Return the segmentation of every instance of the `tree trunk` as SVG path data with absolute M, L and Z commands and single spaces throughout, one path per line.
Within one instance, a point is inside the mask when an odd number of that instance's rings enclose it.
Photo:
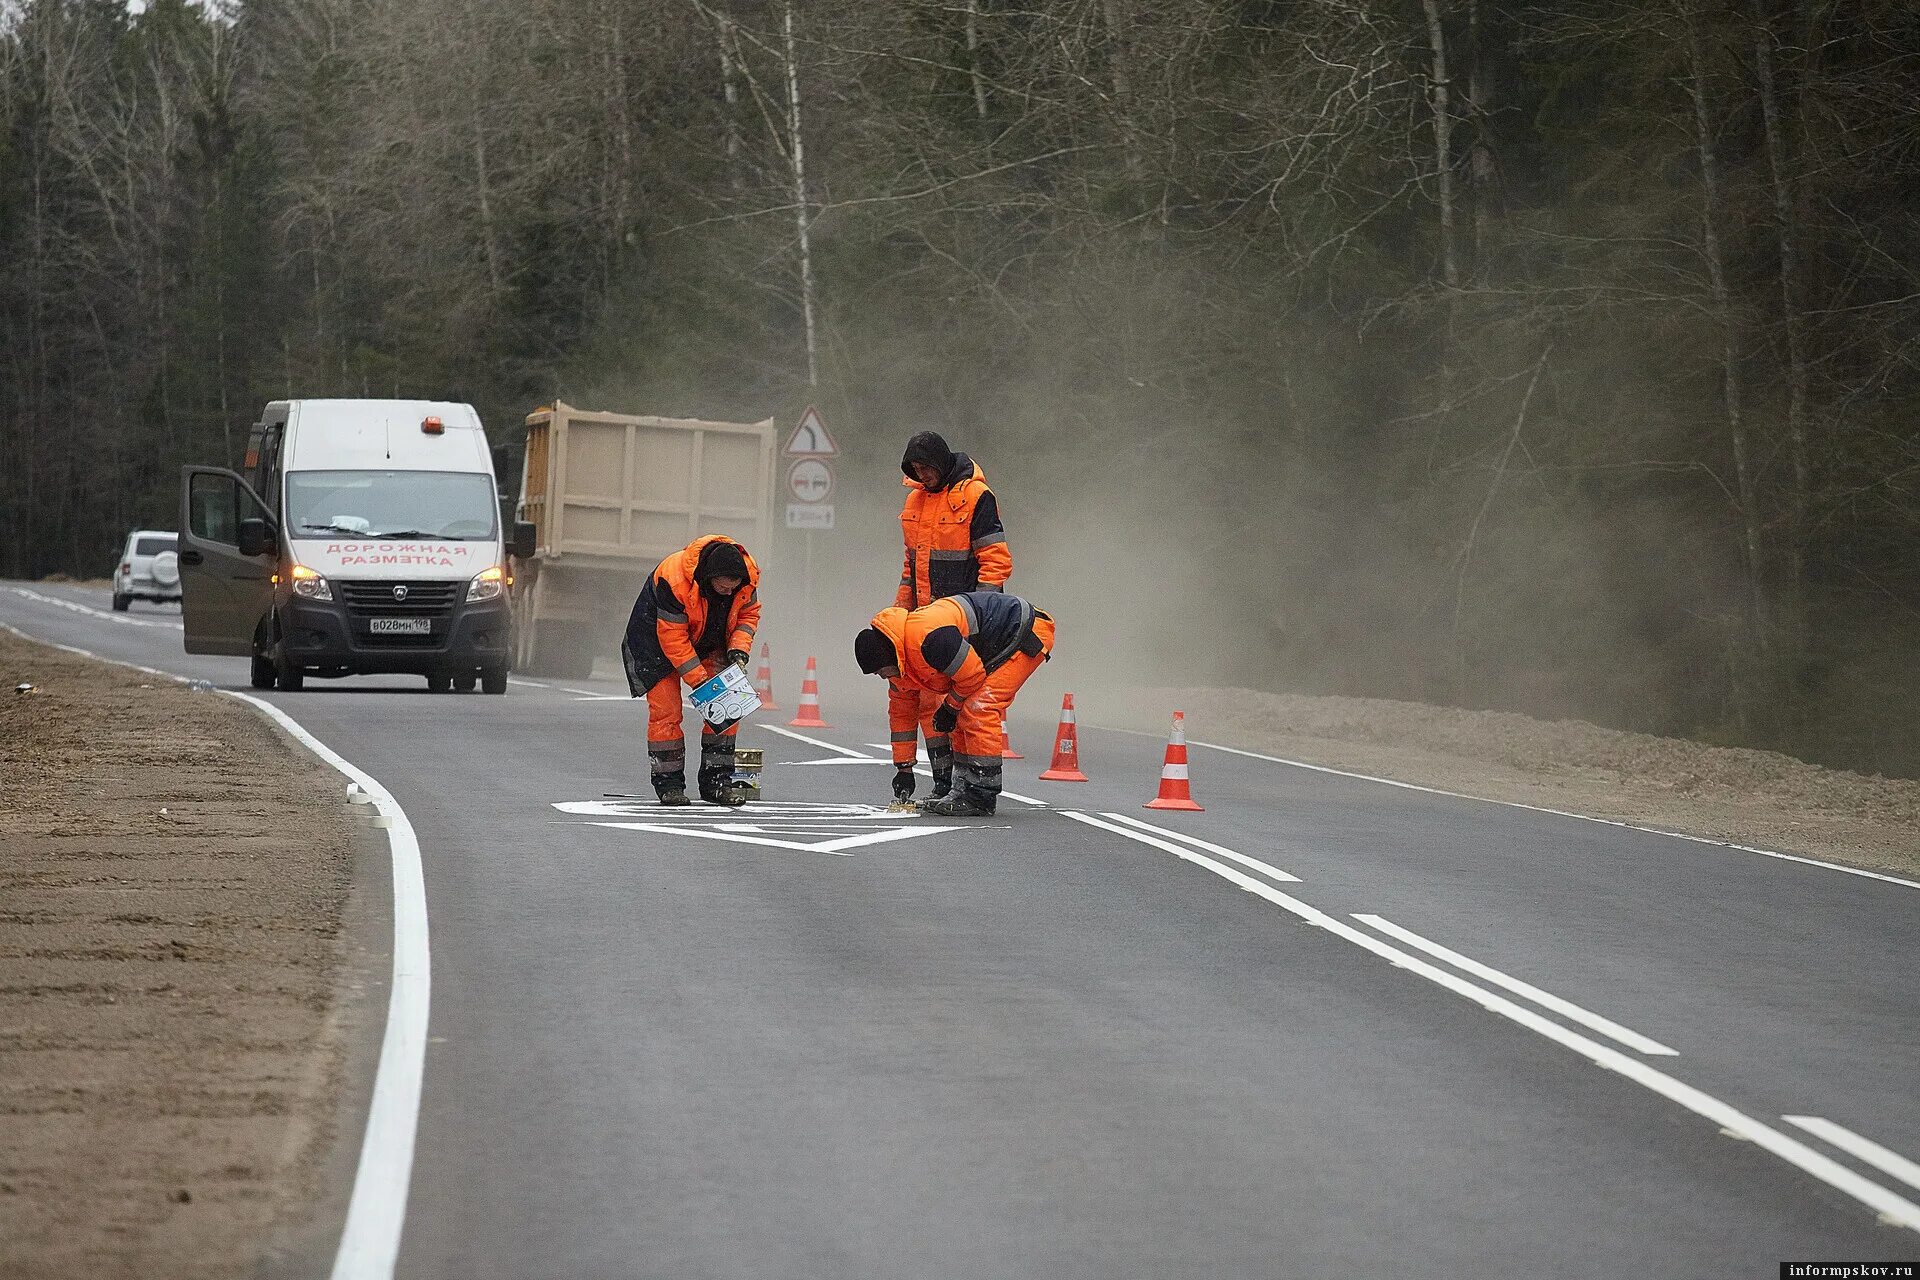
M 818 346 L 816 328 L 815 280 L 810 245 L 811 212 L 805 176 L 802 114 L 792 0 L 783 0 L 783 19 L 785 62 L 789 109 L 789 144 L 802 291 L 808 379 L 810 389 L 818 386 Z
M 1481 0 L 1469 0 L 1469 49 L 1470 67 L 1466 106 L 1473 131 L 1469 159 L 1469 177 L 1473 200 L 1473 284 L 1485 286 L 1490 281 L 1491 253 L 1490 244 L 1494 197 L 1494 165 L 1487 127 L 1492 94 L 1483 67 Z
M 1788 369 L 1788 435 L 1792 478 L 1785 529 L 1786 571 L 1780 620 L 1788 647 L 1798 649 L 1804 626 L 1805 545 L 1811 481 L 1807 429 L 1810 376 L 1807 349 L 1803 277 L 1798 244 L 1797 206 L 1774 67 L 1772 31 L 1765 0 L 1753 0 L 1755 56 L 1775 215 L 1780 265 L 1779 281 Z
M 968 53 L 969 71 L 977 116 L 984 136 L 988 131 L 989 107 L 985 80 L 981 70 L 978 25 L 980 0 L 967 0 L 965 22 L 965 40 Z
M 1431 78 L 1432 86 L 1431 99 L 1442 252 L 1442 277 L 1449 290 L 1458 289 L 1460 276 L 1455 231 L 1455 202 L 1451 154 L 1452 116 L 1447 47 L 1438 0 L 1422 0 L 1432 58 Z
M 1747 424 L 1744 417 L 1740 338 L 1737 318 L 1734 314 L 1719 231 L 1724 201 L 1717 146 L 1709 109 L 1706 53 L 1692 0 L 1683 0 L 1682 15 L 1685 27 L 1688 68 L 1688 91 L 1692 104 L 1703 190 L 1702 231 L 1714 311 L 1722 333 L 1722 375 L 1724 406 L 1741 510 L 1752 632 L 1761 650 L 1768 648 L 1768 613 L 1764 580 L 1763 536 Z
M 1102 0 L 1102 12 L 1107 30 L 1110 53 L 1110 73 L 1114 102 L 1120 128 L 1122 157 L 1129 186 L 1137 198 L 1144 199 L 1144 168 L 1138 151 L 1137 134 L 1133 120 L 1134 101 L 1132 80 L 1129 73 L 1125 21 L 1120 10 L 1120 0 Z

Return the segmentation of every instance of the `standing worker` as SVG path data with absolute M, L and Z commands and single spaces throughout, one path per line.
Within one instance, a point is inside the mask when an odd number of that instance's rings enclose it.
M 906 556 L 894 606 L 910 612 L 942 598 L 968 592 L 1001 592 L 1012 571 L 1012 557 L 995 498 L 980 467 L 967 454 L 952 451 L 942 436 L 931 431 L 917 433 L 908 442 L 901 462 L 908 492 L 901 515 Z M 939 697 L 928 694 L 921 703 L 919 720 L 935 782 L 932 799 L 942 800 L 951 790 L 954 749 L 949 735 L 932 723 Z
M 760 571 L 743 546 L 721 535 L 706 535 L 662 560 L 635 601 L 621 648 L 631 695 L 649 703 L 648 746 L 652 784 L 663 806 L 687 805 L 681 683 L 692 689 L 714 676 L 727 661 L 746 669 L 761 613 L 757 592 Z M 702 719 L 699 783 L 701 799 L 735 808 L 746 801 L 732 786 L 738 721 L 719 727 Z
M 1001 790 L 1002 721 L 1021 685 L 1051 656 L 1055 637 L 1054 619 L 1018 596 L 978 590 L 942 599 L 910 612 L 897 607 L 881 611 L 854 639 L 855 658 L 862 672 L 887 678 L 895 799 L 905 803 L 914 793 L 914 728 L 925 698 L 933 700 L 932 731 L 952 737 L 953 760 L 960 773 L 948 797 L 932 797 L 920 811 L 947 817 L 992 816 Z

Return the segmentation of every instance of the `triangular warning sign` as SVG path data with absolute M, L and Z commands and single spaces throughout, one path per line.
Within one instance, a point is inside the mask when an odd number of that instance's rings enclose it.
M 789 438 L 782 452 L 789 456 L 837 456 L 838 450 L 817 408 L 808 406 Z

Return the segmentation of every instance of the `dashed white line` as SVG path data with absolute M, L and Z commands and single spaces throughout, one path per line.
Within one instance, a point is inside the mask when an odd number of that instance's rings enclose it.
M 1521 1005 L 1364 932 L 1268 884 L 1202 854 L 1084 813 L 1064 810 L 1065 816 L 1169 851 L 1278 906 L 1307 923 L 1327 931 L 1584 1056 L 1594 1064 L 1637 1083 L 1736 1136 L 1748 1140 L 1876 1211 L 1886 1222 L 1920 1232 L 1920 1207 L 1772 1126 L 1613 1047 L 1569 1029 Z
M 1920 1191 L 1920 1165 L 1882 1145 L 1825 1118 L 1803 1115 L 1784 1115 L 1782 1119 L 1818 1136 L 1843 1151 Z
M 1475 976 L 1511 991 L 1530 1001 L 1646 1055 L 1655 1056 L 1678 1056 L 1678 1051 L 1569 1001 L 1449 949 L 1381 917 L 1373 914 L 1355 914 L 1355 918 L 1382 932 Z
M 832 751 L 843 756 L 863 759 L 868 759 L 863 752 L 852 750 L 824 740 L 795 732 L 786 728 L 770 724 L 761 724 L 756 727 L 817 747 Z
M 14 593 L 30 600 L 108 621 L 117 625 L 180 630 L 184 624 L 176 621 L 134 617 L 122 613 L 110 612 L 16 586 L 11 588 Z

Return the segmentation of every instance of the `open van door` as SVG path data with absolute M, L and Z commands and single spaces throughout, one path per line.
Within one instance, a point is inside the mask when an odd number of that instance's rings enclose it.
M 251 656 L 257 625 L 270 609 L 280 538 L 264 502 L 239 475 L 222 467 L 188 466 L 183 468 L 178 560 L 181 581 L 185 652 L 196 654 Z M 243 555 L 239 545 L 243 520 L 265 520 L 269 530 L 267 555 Z

